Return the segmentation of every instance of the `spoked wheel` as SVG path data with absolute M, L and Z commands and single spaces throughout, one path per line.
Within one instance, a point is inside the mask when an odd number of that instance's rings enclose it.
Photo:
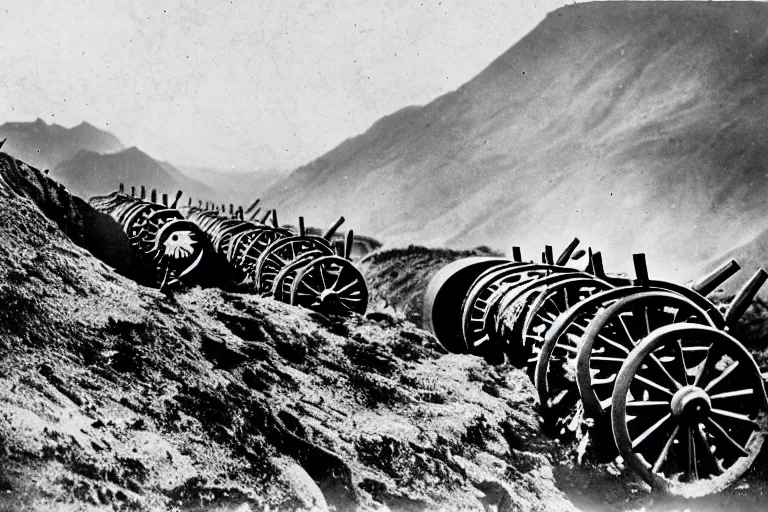
M 637 287 L 622 287 L 597 293 L 573 305 L 557 317 L 545 333 L 536 362 L 534 381 L 543 415 L 548 424 L 552 426 L 552 435 L 561 438 L 571 438 L 576 436 L 584 418 L 584 411 L 576 380 L 576 364 L 583 337 L 588 330 L 589 324 L 600 311 L 622 298 L 639 292 Z
M 669 292 L 642 292 L 621 299 L 601 312 L 592 320 L 580 346 L 577 361 L 577 381 L 585 413 L 588 417 L 599 418 L 610 408 L 612 395 L 617 374 L 630 351 L 644 338 L 660 327 L 679 323 L 713 325 L 711 318 L 700 308 L 682 296 Z M 650 359 L 662 369 L 654 356 Z
M 258 258 L 254 271 L 257 291 L 262 294 L 269 294 L 272 289 L 273 281 L 281 269 L 301 255 L 310 251 L 317 250 L 326 256 L 333 256 L 334 252 L 326 239 L 318 236 L 294 236 L 277 240 L 267 247 Z
M 526 315 L 522 332 L 523 342 L 530 352 L 530 356 L 527 362 L 526 369 L 529 378 L 534 382 L 537 362 L 545 340 L 545 335 L 559 316 L 576 304 L 591 296 L 611 288 L 611 285 L 597 278 L 591 277 L 578 277 L 574 278 L 570 277 L 561 281 L 549 284 L 541 289 Z
M 295 260 L 287 265 L 278 273 L 273 282 L 272 291 L 272 295 L 276 300 L 287 303 L 291 303 L 291 288 L 299 271 L 315 259 L 323 256 L 322 252 L 314 250 L 303 254 Z
M 314 260 L 300 270 L 295 279 L 291 288 L 291 304 L 301 306 L 328 314 L 346 314 L 353 313 L 364 314 L 368 304 L 368 291 L 362 274 L 350 261 L 338 256 L 325 256 Z
M 287 230 L 264 226 L 263 228 L 248 232 L 240 241 L 234 252 L 232 259 L 233 264 L 242 271 L 248 273 L 252 273 L 256 267 L 259 258 L 266 248 L 276 241 L 285 238 L 290 237 L 291 233 Z
M 687 497 L 696 497 L 720 491 L 734 482 L 748 469 L 758 455 L 765 438 L 768 402 L 760 372 L 753 358 L 739 342 L 728 334 L 710 327 L 687 325 L 673 325 L 656 330 L 629 353 L 618 375 L 612 406 L 612 422 L 615 442 L 624 460 L 652 486 L 670 493 Z
M 512 287 L 544 277 L 556 272 L 575 272 L 575 270 L 544 264 L 525 264 L 514 262 L 490 270 L 482 275 L 473 283 L 467 296 L 462 305 L 462 334 L 469 353 L 483 356 L 494 349 L 488 346 L 494 344 L 486 328 L 486 322 L 489 316 L 490 309 L 501 296 L 501 290 L 505 291 Z
M 520 368 L 525 367 L 531 355 L 531 347 L 525 343 L 524 329 L 526 318 L 531 309 L 547 286 L 578 277 L 593 278 L 588 274 L 573 270 L 564 272 L 560 271 L 541 276 L 528 276 L 521 282 L 507 289 L 498 303 L 490 308 L 485 327 L 491 339 L 499 348 L 502 352 L 506 361 Z M 491 318 L 490 311 L 496 311 Z

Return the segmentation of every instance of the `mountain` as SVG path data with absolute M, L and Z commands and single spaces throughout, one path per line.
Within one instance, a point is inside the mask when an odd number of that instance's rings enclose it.
M 48 124 L 40 118 L 33 122 L 10 122 L 0 125 L 0 140 L 8 138 L 3 150 L 31 164 L 44 169 L 52 169 L 62 162 L 73 157 L 77 152 L 83 149 L 100 153 L 110 153 L 122 150 L 124 146 L 115 136 L 88 123 L 84 122 L 72 128 L 68 128 L 55 124 Z
M 423 106 L 405 108 L 376 122 L 370 129 L 299 169 L 264 195 L 267 202 L 278 207 L 283 218 L 302 214 L 321 225 L 343 212 L 351 226 L 395 246 L 413 242 L 462 248 L 484 245 L 508 251 L 512 245 L 523 245 L 524 256 L 536 257 L 545 243 L 561 246 L 575 236 L 603 251 L 608 270 L 627 270 L 633 252 L 646 252 L 654 277 L 690 278 L 710 259 L 748 242 L 765 230 L 768 207 L 767 135 L 768 97 L 768 4 L 746 2 L 603 2 L 569 5 L 551 13 L 537 27 L 464 86 Z
M 211 189 L 215 191 L 218 197 L 227 197 L 241 204 L 248 205 L 281 179 L 285 178 L 288 173 L 281 169 L 247 170 L 225 170 L 209 167 L 182 167 L 181 172 L 193 179 L 204 184 Z
M 204 200 L 216 199 L 214 192 L 204 185 L 188 177 L 166 162 L 159 162 L 134 146 L 119 152 L 110 154 L 102 154 L 82 149 L 70 159 L 57 166 L 51 174 L 75 194 L 87 198 L 94 195 L 109 193 L 117 189 L 120 183 L 124 184 L 128 193 L 133 185 L 138 195 L 141 186 L 145 185 L 148 195 L 151 189 L 157 189 L 159 195 L 166 192 L 172 198 L 178 189 L 183 191 L 187 197 Z

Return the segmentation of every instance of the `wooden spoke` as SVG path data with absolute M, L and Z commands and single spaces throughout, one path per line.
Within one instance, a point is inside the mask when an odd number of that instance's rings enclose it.
M 745 448 L 730 436 L 727 432 L 717 421 L 710 417 L 707 418 L 707 423 L 711 428 L 714 437 L 723 440 L 732 449 L 741 456 L 748 456 L 749 454 Z
M 668 421 L 669 421 L 671 417 L 671 413 L 668 413 L 646 430 L 634 440 L 632 444 L 632 448 L 635 449 L 652 434 Z
M 680 424 L 676 424 L 673 430 L 655 461 L 652 467 L 652 472 L 659 472 L 663 463 L 664 463 L 667 457 L 675 439 L 680 431 Z

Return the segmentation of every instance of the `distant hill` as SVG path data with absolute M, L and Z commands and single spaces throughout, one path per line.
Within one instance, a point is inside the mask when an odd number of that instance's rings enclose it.
M 62 162 L 71 158 L 80 150 L 87 150 L 100 153 L 113 153 L 123 149 L 123 145 L 115 136 L 88 123 L 84 122 L 72 128 L 68 128 L 55 124 L 48 124 L 40 118 L 33 122 L 10 122 L 0 125 L 0 141 L 4 138 L 8 139 L 2 150 L 42 169 L 52 169 Z
M 187 197 L 210 199 L 216 198 L 214 192 L 206 186 L 188 177 L 168 163 L 157 161 L 134 146 L 114 154 L 102 154 L 82 149 L 70 159 L 57 166 L 51 174 L 71 191 L 84 198 L 99 194 L 105 194 L 115 190 L 123 183 L 128 193 L 131 186 L 136 186 L 137 193 L 143 184 L 147 189 L 147 195 L 152 188 L 157 189 L 158 194 L 167 193 L 171 197 L 180 189 L 186 194 L 185 201 Z
M 768 227 L 768 95 L 768 4 L 747 2 L 601 2 L 566 6 L 550 14 L 535 29 L 464 86 L 424 106 L 406 108 L 378 121 L 368 130 L 291 174 L 267 193 L 264 200 L 278 207 L 283 218 L 302 214 L 321 225 L 344 213 L 351 227 L 381 239 L 390 246 L 415 243 L 463 248 L 485 245 L 508 251 L 512 245 L 522 245 L 527 257 L 539 254 L 544 243 L 562 246 L 574 235 L 604 251 L 608 270 L 624 270 L 631 264 L 631 252 L 646 252 L 653 275 L 683 279 L 695 274 L 712 258 L 751 241 Z
M 280 169 L 268 169 L 252 171 L 236 170 L 223 170 L 210 167 L 180 167 L 181 172 L 193 179 L 205 185 L 214 191 L 218 197 L 232 198 L 230 200 L 247 206 L 262 195 L 273 185 L 287 176 L 288 172 Z

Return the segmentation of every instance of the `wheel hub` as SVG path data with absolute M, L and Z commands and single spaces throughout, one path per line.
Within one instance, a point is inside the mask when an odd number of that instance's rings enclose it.
M 690 385 L 682 388 L 675 393 L 670 403 L 672 415 L 675 417 L 693 420 L 697 420 L 705 418 L 709 413 L 711 409 L 711 401 L 706 391 L 699 387 Z
M 326 289 L 321 292 L 319 299 L 323 306 L 333 306 L 338 304 L 338 294 L 335 290 L 331 289 Z

